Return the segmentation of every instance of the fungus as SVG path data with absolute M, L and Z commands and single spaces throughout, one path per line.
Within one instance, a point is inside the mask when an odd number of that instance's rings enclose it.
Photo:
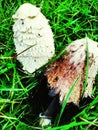
M 33 73 L 34 71 L 42 66 L 47 63 L 49 59 L 51 59 L 55 52 L 54 43 L 53 34 L 51 28 L 48 23 L 48 21 L 45 17 L 40 11 L 40 8 L 37 7 L 31 4 L 27 3 L 26 3 L 22 5 L 21 5 L 14 15 L 12 17 L 14 21 L 13 30 L 14 34 L 14 38 L 15 48 L 16 46 L 17 59 L 21 62 L 23 66 L 23 70 L 25 70 L 29 72 L 29 73 Z
M 54 97 L 52 102 L 45 112 L 40 117 L 40 122 L 41 126 L 51 125 L 50 124 L 52 118 L 51 115 L 51 109 L 55 109 L 54 104 L 57 105 L 56 103 L 57 101 L 54 102 L 54 100 L 55 96 L 59 94 L 59 101 L 60 105 L 62 105 L 75 81 L 77 80 L 76 84 L 73 89 L 70 96 L 67 101 L 67 103 L 74 103 L 75 105 L 79 105 L 80 98 L 83 96 L 84 97 L 91 97 L 93 86 L 94 81 L 98 70 L 98 43 L 88 38 L 84 38 L 79 40 L 74 41 L 70 44 L 68 46 L 66 50 L 68 53 L 68 55 L 63 55 L 48 66 L 45 73 L 46 78 L 47 76 L 48 86 L 50 85 L 50 96 Z M 84 82 L 86 82 L 86 89 L 85 87 Z M 48 118 L 48 122 L 46 122 L 47 120 Z M 85 74 L 87 73 L 88 75 Z M 78 81 L 77 79 L 78 77 Z

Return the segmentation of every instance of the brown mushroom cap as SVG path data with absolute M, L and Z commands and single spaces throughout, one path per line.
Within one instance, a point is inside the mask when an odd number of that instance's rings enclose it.
M 67 48 L 67 52 L 70 54 L 66 55 L 68 56 L 64 55 L 55 61 L 47 67 L 45 75 L 46 75 L 48 82 L 50 85 L 50 95 L 52 90 L 52 95 L 55 95 L 59 93 L 59 99 L 61 104 L 62 104 L 67 95 L 71 88 L 74 83 L 79 76 L 79 78 L 77 82 L 76 85 L 73 90 L 70 97 L 69 96 L 68 102 L 72 102 L 78 105 L 80 98 L 84 89 L 84 84 L 86 72 L 86 60 L 87 54 L 86 45 L 88 45 L 88 49 L 89 55 L 88 54 L 89 62 L 88 79 L 86 89 L 84 95 L 84 97 L 91 96 L 94 80 L 97 73 L 98 67 L 98 46 L 97 48 L 98 43 L 93 41 L 88 38 L 84 38 L 84 39 L 77 40 L 71 43 Z

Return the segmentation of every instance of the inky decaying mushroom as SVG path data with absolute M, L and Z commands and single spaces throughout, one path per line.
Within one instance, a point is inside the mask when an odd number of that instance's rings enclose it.
M 51 124 L 51 119 L 52 111 L 54 112 L 53 108 L 54 109 L 57 101 L 56 100 L 56 95 L 59 94 L 59 103 L 62 105 L 75 81 L 77 80 L 76 85 L 75 85 L 71 94 L 68 100 L 67 99 L 67 103 L 71 103 L 71 102 L 77 105 L 79 104 L 80 99 L 83 93 L 83 97 L 87 97 L 89 96 L 91 97 L 93 85 L 98 68 L 98 43 L 93 41 L 88 38 L 84 38 L 84 39 L 77 40 L 73 42 L 70 44 L 69 45 L 66 50 L 68 54 L 66 55 L 61 56 L 61 57 L 52 63 L 47 67 L 45 75 L 46 75 L 49 86 L 50 84 L 50 95 L 53 96 L 53 100 L 52 102 L 46 111 L 42 114 L 40 114 L 40 119 L 41 117 L 40 124 L 41 126 L 45 126 Z M 85 79 L 86 81 L 86 85 L 85 92 L 84 89 L 85 85 Z M 84 93 L 83 92 L 84 90 Z
M 23 66 L 23 70 L 25 70 L 29 72 L 29 73 L 33 73 L 34 71 L 42 66 L 47 63 L 49 59 L 53 56 L 55 52 L 54 43 L 53 34 L 51 28 L 48 23 L 48 21 L 45 17 L 40 11 L 40 9 L 33 5 L 28 3 L 24 3 L 26 4 L 21 5 L 14 15 L 13 16 L 14 22 L 15 22 L 13 26 L 14 36 L 14 41 L 16 49 L 17 57 L 17 59 L 21 62 Z

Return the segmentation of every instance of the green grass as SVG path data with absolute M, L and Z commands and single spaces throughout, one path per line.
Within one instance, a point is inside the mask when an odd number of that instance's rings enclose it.
M 60 113 L 58 118 L 57 119 L 57 124 L 56 125 L 58 126 L 60 122 L 62 115 L 67 104 L 68 100 L 71 95 L 72 92 L 74 88 L 77 84 L 78 80 L 79 80 L 80 76 L 78 77 L 77 78 L 72 85 L 67 95 L 66 96 L 66 97 L 62 105 Z
M 40 82 L 42 77 L 39 73 L 36 73 L 35 76 L 25 74 L 22 70 L 20 65 L 16 59 L 12 60 L 8 57 L 15 55 L 15 49 L 13 39 L 12 24 L 13 26 L 12 16 L 20 5 L 28 1 L 28 0 L 1 0 L 0 3 L 0 129 L 5 130 L 14 130 L 12 129 L 21 130 L 23 129 L 26 130 L 42 129 L 38 125 L 38 112 L 42 112 L 45 109 L 42 103 L 39 108 L 36 108 L 35 102 L 37 105 L 40 101 L 40 97 L 39 100 L 35 100 L 35 98 L 31 98 L 31 101 L 28 100 L 29 95 L 34 96 L 32 92 L 35 88 Z M 56 54 L 62 50 L 72 41 L 78 39 L 85 37 L 86 35 L 93 40 L 98 41 L 98 0 L 59 0 L 58 1 L 54 0 L 29 0 L 30 4 L 31 3 L 41 7 L 43 14 L 50 20 L 50 24 L 54 33 L 55 44 L 56 48 Z M 98 125 L 98 76 L 97 74 L 96 79 L 94 86 L 93 93 L 94 98 L 89 104 L 85 104 L 85 103 L 81 106 L 80 111 L 77 115 L 70 120 L 68 124 L 65 124 L 61 126 L 56 126 L 55 123 L 53 128 L 46 128 L 48 129 L 55 130 L 59 129 L 64 130 L 70 129 L 79 130 L 93 130 L 97 129 Z

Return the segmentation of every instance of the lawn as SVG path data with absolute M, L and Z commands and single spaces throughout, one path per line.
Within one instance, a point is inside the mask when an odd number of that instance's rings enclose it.
M 48 90 L 42 82 L 44 80 L 42 75 L 38 70 L 34 75 L 30 74 L 26 74 L 23 72 L 21 64 L 15 59 L 9 58 L 15 55 L 15 48 L 13 38 L 13 33 L 12 29 L 13 23 L 12 16 L 21 4 L 28 2 L 33 4 L 41 8 L 42 13 L 49 19 L 49 24 L 50 24 L 54 34 L 55 45 L 56 49 L 56 56 L 60 52 L 70 43 L 74 40 L 82 38 L 88 36 L 89 38 L 98 42 L 98 0 L 57 0 L 59 1 L 53 0 L 14 0 L 0 0 L 0 129 L 3 130 L 31 130 L 44 129 L 40 127 L 38 123 L 39 121 L 39 113 L 45 110 L 48 105 L 50 98 L 48 100 Z M 53 128 L 44 128 L 50 130 L 78 130 L 97 130 L 98 124 L 98 74 L 97 74 L 92 94 L 92 99 L 86 101 L 82 99 L 78 112 L 67 121 L 61 125 L 57 125 L 54 121 Z M 66 112 L 62 115 L 66 117 Z M 41 68 L 43 72 L 44 68 Z

